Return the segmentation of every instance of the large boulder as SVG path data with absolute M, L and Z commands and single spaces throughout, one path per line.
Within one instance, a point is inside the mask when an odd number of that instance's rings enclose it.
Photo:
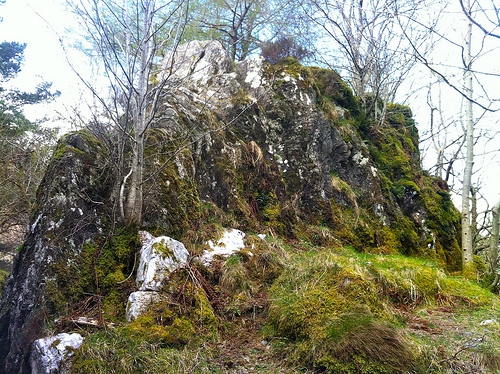
M 38 191 L 37 208 L 32 217 L 24 244 L 5 287 L 0 305 L 0 364 L 5 365 L 5 373 L 17 373 L 20 368 L 28 364 L 22 360 L 34 339 L 38 338 L 44 326 L 44 319 L 47 312 L 47 285 L 50 281 L 52 265 L 56 263 L 65 264 L 76 259 L 85 244 L 103 231 L 103 223 L 111 192 L 111 185 L 102 182 L 102 175 L 112 175 L 107 162 L 107 153 L 100 142 L 86 130 L 79 133 L 67 135 L 60 140 Z
M 159 291 L 164 278 L 174 270 L 182 265 L 186 264 L 189 254 L 183 243 L 166 236 L 155 237 L 146 232 L 141 232 L 141 237 L 143 244 L 140 253 L 140 263 L 137 271 L 136 284 L 140 291 Z
M 70 358 L 74 355 L 74 351 L 80 347 L 83 342 L 83 337 L 77 333 L 68 334 L 66 333 L 62 333 L 54 336 L 38 339 L 34 341 L 30 357 L 31 374 L 62 374 L 70 372 Z

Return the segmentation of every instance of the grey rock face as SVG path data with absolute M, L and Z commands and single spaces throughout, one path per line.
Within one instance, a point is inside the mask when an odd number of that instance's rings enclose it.
M 38 206 L 27 233 L 24 245 L 3 292 L 0 309 L 0 358 L 5 366 L 5 373 L 16 373 L 26 364 L 21 361 L 21 357 L 38 335 L 43 326 L 44 311 L 46 298 L 45 289 L 48 280 L 50 265 L 56 262 L 66 262 L 78 254 L 84 243 L 100 233 L 101 229 L 100 224 L 104 210 L 109 201 L 110 191 L 102 186 L 100 179 L 102 175 L 110 174 L 104 160 L 105 150 L 101 148 L 98 141 L 87 132 L 79 134 L 69 134 L 61 140 L 39 190 Z

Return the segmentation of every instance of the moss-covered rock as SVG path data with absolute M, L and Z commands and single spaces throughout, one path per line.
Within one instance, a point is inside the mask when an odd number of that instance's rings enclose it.
M 98 139 L 87 130 L 66 135 L 60 140 L 37 193 L 36 209 L 33 213 L 26 239 L 12 272 L 12 276 L 5 287 L 0 308 L 0 362 L 7 372 L 17 372 L 22 365 L 23 354 L 28 350 L 31 342 L 38 337 L 44 326 L 45 321 L 57 318 L 72 309 L 71 303 L 79 299 L 89 282 L 89 277 L 79 278 L 72 270 L 75 264 L 84 260 L 87 246 L 91 246 L 94 239 L 110 227 L 108 223 L 112 207 L 109 203 L 113 184 L 112 179 L 113 172 L 108 161 L 106 149 Z M 70 299 L 65 299 L 65 294 L 70 295 Z M 85 273 L 91 269 L 82 269 Z

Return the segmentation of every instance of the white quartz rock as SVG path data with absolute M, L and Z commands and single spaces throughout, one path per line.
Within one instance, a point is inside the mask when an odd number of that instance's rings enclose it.
M 214 242 L 211 240 L 207 243 L 211 249 L 205 250 L 201 258 L 201 262 L 206 266 L 209 266 L 213 260 L 214 256 L 217 255 L 223 257 L 228 257 L 234 253 L 241 251 L 245 246 L 244 241 L 245 233 L 239 230 L 235 229 L 226 229 L 222 237 L 218 241 Z
M 141 232 L 142 246 L 140 253 L 140 261 L 137 273 L 136 284 L 140 291 L 158 291 L 164 278 L 174 270 L 180 266 L 186 264 L 189 254 L 183 243 L 166 236 L 157 237 L 157 238 L 146 232 Z
M 80 334 L 74 333 L 71 334 L 63 333 L 55 336 L 43 338 L 34 341 L 30 358 L 30 362 L 32 374 L 56 374 L 69 372 L 67 365 L 69 358 L 74 354 L 74 350 L 78 349 L 83 342 L 83 338 Z
M 146 312 L 149 307 L 152 303 L 161 301 L 161 297 L 159 293 L 154 291 L 138 291 L 131 293 L 128 299 L 126 310 L 126 317 L 127 321 L 131 322 L 137 319 L 141 315 Z

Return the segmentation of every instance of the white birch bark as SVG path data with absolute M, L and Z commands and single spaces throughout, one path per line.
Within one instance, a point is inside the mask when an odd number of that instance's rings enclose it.
M 473 83 L 471 51 L 472 28 L 472 24 L 469 20 L 468 24 L 465 42 L 464 61 L 464 86 L 466 98 L 465 108 L 466 144 L 467 155 L 466 156 L 466 162 L 463 179 L 462 196 L 462 258 L 464 269 L 471 266 L 473 261 L 471 221 L 470 202 L 470 194 L 474 153 L 473 149 L 474 141 L 474 130 L 473 111 L 472 107 L 473 101 Z M 466 0 L 466 7 L 470 10 L 470 1 Z

